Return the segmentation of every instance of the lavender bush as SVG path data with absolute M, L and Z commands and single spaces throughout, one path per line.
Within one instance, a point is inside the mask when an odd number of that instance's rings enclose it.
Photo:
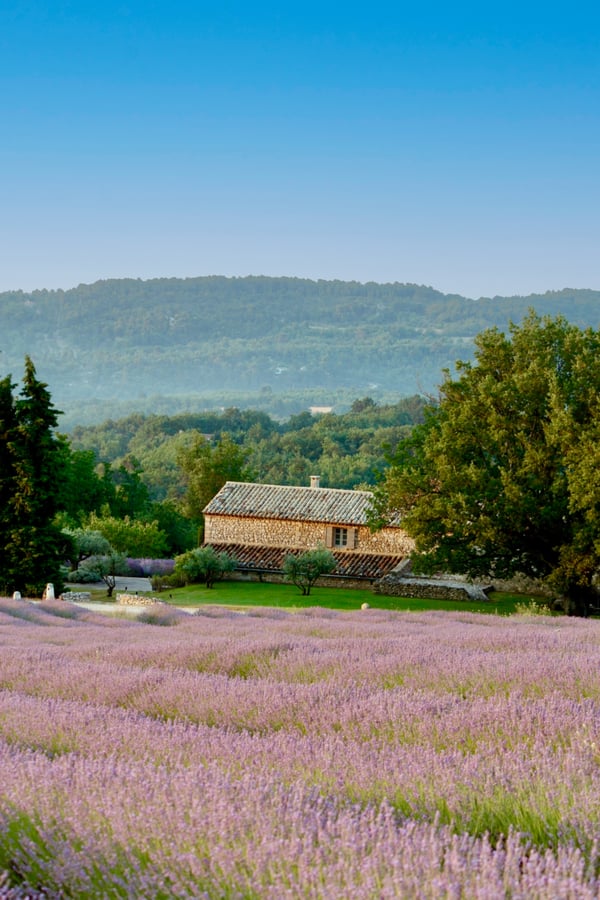
M 135 577 L 150 577 L 154 575 L 165 576 L 172 574 L 174 566 L 174 560 L 170 559 L 135 558 L 127 558 L 127 564 L 128 574 Z
M 159 628 L 160 608 L 144 623 L 110 618 L 81 609 L 68 619 L 58 617 L 59 604 L 37 605 L 2 599 L 0 611 L 0 872 L 8 872 L 0 891 L 44 892 L 47 897 L 358 898 L 597 898 L 600 894 L 600 623 L 544 617 L 495 618 L 462 613 L 393 614 L 374 610 L 352 614 L 313 610 L 298 614 L 263 611 L 251 616 L 215 609 L 172 616 L 169 628 Z

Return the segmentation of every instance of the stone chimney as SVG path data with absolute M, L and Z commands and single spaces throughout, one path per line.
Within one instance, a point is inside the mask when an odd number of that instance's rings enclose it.
M 313 488 L 319 488 L 320 486 L 320 476 L 318 475 L 311 475 L 310 478 L 310 487 Z

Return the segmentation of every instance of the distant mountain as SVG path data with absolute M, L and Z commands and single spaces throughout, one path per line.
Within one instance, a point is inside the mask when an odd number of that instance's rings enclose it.
M 484 328 L 520 321 L 530 306 L 541 314 L 562 314 L 577 325 L 598 327 L 600 319 L 600 290 L 566 290 L 525 297 L 467 299 L 422 286 L 261 277 L 231 278 L 214 276 L 186 279 L 106 280 L 68 290 L 0 293 L 0 368 L 20 378 L 25 353 L 32 356 L 40 376 L 49 383 L 55 403 L 72 419 L 97 420 L 127 408 L 147 411 L 158 404 L 189 407 L 207 397 L 229 406 L 231 397 L 259 398 L 266 407 L 284 394 L 326 402 L 330 397 L 401 396 L 436 390 L 443 368 L 472 357 L 473 337 Z

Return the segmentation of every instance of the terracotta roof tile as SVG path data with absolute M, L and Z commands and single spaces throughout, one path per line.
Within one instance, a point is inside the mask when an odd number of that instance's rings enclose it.
M 300 555 L 301 550 L 228 543 L 210 543 L 217 552 L 226 552 L 237 560 L 239 570 L 279 573 L 283 570 L 285 556 L 289 554 Z M 381 578 L 403 561 L 404 557 L 358 553 L 354 551 L 332 551 L 336 561 L 336 568 L 332 575 L 353 578 L 363 578 L 369 580 Z
M 230 515 L 291 520 L 363 525 L 367 523 L 366 514 L 372 500 L 372 492 L 324 488 L 269 485 L 228 481 L 204 509 L 204 513 L 210 515 Z

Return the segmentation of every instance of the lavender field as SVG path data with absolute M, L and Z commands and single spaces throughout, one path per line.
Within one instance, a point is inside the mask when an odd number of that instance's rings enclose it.
M 302 612 L 257 610 L 246 615 L 206 608 L 196 615 L 150 609 L 141 621 L 110 618 L 59 602 L 40 605 L 0 599 L 0 896 L 122 898 L 359 898 L 599 898 L 600 889 L 600 623 L 566 618 L 482 616 L 468 613 Z

